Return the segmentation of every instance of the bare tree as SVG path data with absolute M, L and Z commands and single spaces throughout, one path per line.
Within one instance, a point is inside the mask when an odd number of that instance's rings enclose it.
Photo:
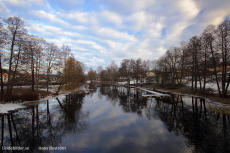
M 5 96 L 4 95 L 4 91 L 3 84 L 4 86 L 3 79 L 3 73 L 2 68 L 3 70 L 2 65 L 3 62 L 2 57 L 4 56 L 3 51 L 4 47 L 6 44 L 6 40 L 7 34 L 5 29 L 4 29 L 2 21 L 0 19 L 0 52 L 1 50 L 0 55 L 0 79 L 1 83 L 0 81 L 1 85 L 1 97 Z
M 202 75 L 201 75 L 203 80 L 202 87 L 202 92 L 205 93 L 206 93 L 206 88 L 207 78 L 210 73 L 210 70 L 214 64 L 216 68 L 215 60 L 213 64 L 211 58 L 211 53 L 213 50 L 211 51 L 213 43 L 214 38 L 213 37 L 213 32 L 210 30 L 213 29 L 212 26 L 209 26 L 208 28 L 204 30 L 204 31 L 201 35 L 201 55 L 203 55 L 199 58 L 201 70 Z
M 221 96 L 220 82 L 218 76 L 218 72 L 217 68 L 220 62 L 219 61 L 219 56 L 217 51 L 218 49 L 217 50 L 216 39 L 216 34 L 215 36 L 216 27 L 212 25 L 209 25 L 204 31 L 203 33 L 205 41 L 205 42 L 207 45 L 209 51 L 211 55 L 211 61 L 212 63 L 210 67 L 212 68 L 214 72 L 211 74 L 215 76 L 215 79 L 218 90 L 219 96 Z
M 23 55 L 23 59 L 22 63 L 27 67 L 29 67 L 29 70 L 31 71 L 27 72 L 31 74 L 31 79 L 32 91 L 35 91 L 35 84 L 38 91 L 38 87 L 39 75 L 41 65 L 42 57 L 42 51 L 43 51 L 45 46 L 44 46 L 46 42 L 45 41 L 43 38 L 36 37 L 31 35 L 26 35 L 26 42 L 24 46 L 23 47 L 24 51 Z
M 119 76 L 123 78 L 127 79 L 127 83 L 130 84 L 131 72 L 131 68 L 130 64 L 131 60 L 129 59 L 123 59 L 120 65 L 119 70 Z
M 181 50 L 180 56 L 180 60 L 179 63 L 180 61 L 179 68 L 180 73 L 179 80 L 179 84 L 182 84 L 182 80 L 185 76 L 186 75 L 185 72 L 187 68 L 186 62 L 187 64 L 186 60 L 187 62 L 186 57 L 186 53 L 188 50 L 187 43 L 183 42 L 181 42 L 181 48 L 180 46 Z
M 24 36 L 27 32 L 26 28 L 25 30 L 24 21 L 19 17 L 10 17 L 7 19 L 3 21 L 6 23 L 8 32 L 8 37 L 7 42 L 8 40 L 10 54 L 8 64 L 9 62 L 8 77 L 8 82 L 6 92 L 6 97 L 11 97 L 15 76 L 17 72 L 18 65 L 20 58 L 22 44 L 21 42 L 23 34 Z
M 218 26 L 216 30 L 217 48 L 218 49 L 221 61 L 220 65 L 221 69 L 221 78 L 222 92 L 220 96 L 226 98 L 228 94 L 229 93 L 227 93 L 230 81 L 230 74 L 228 73 L 227 72 L 228 69 L 227 68 L 230 62 L 230 21 L 228 20 L 226 20 L 219 25 Z
M 87 75 L 90 81 L 91 82 L 96 79 L 96 71 L 95 71 L 91 68 L 90 68 Z
M 113 82 L 118 80 L 118 68 L 117 64 L 113 61 L 108 67 L 107 65 L 106 71 L 107 69 L 108 78 L 111 79 L 109 80 Z
M 45 63 L 47 79 L 46 88 L 47 86 L 47 92 L 49 92 L 49 86 L 51 79 L 50 77 L 52 73 L 52 70 L 54 70 L 56 65 L 56 56 L 57 56 L 59 52 L 59 48 L 53 43 L 49 44 L 47 44 L 47 47 L 45 52 L 46 58 L 46 63 Z
M 136 59 L 138 60 L 131 59 L 130 65 L 132 70 L 132 76 L 136 81 L 137 84 L 138 82 L 140 77 L 142 66 L 141 68 L 142 64 L 141 66 L 142 60 L 141 58 Z
M 57 54 L 57 63 L 58 67 L 57 72 L 59 80 L 58 81 L 59 85 L 57 90 L 56 93 L 57 95 L 62 88 L 67 82 L 64 72 L 66 72 L 67 61 L 68 61 L 71 56 L 73 59 L 73 56 L 71 52 L 71 50 L 68 45 L 64 45 L 64 43 L 60 50 L 59 54 Z
M 1 97 L 5 96 L 4 95 L 4 87 L 3 76 L 2 63 L 2 58 L 3 54 L 1 52 L 0 54 L 0 79 L 1 83 L 0 81 L 1 85 Z
M 189 48 L 188 57 L 191 57 L 191 64 L 190 62 L 191 67 L 190 67 L 192 71 L 191 76 L 192 74 L 192 91 L 193 89 L 196 93 L 198 90 L 198 82 L 200 85 L 200 91 L 201 89 L 201 83 L 200 70 L 199 63 L 200 65 L 200 60 L 198 60 L 201 56 L 201 42 L 199 37 L 197 36 L 195 36 L 191 38 L 188 45 Z

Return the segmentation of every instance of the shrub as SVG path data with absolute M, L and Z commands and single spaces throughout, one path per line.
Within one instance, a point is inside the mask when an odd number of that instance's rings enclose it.
M 22 92 L 22 96 L 23 96 L 25 101 L 29 101 L 38 100 L 39 98 L 39 96 L 37 92 L 27 91 L 23 93 Z
M 38 100 L 39 98 L 39 97 L 38 93 L 30 91 L 23 91 L 25 92 L 13 94 L 9 99 L 6 100 L 8 101 L 29 101 Z

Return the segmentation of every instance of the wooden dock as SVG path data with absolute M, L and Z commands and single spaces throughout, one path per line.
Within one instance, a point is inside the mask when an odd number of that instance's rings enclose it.
M 147 95 L 145 96 L 159 97 L 166 97 L 171 96 L 169 94 L 165 94 L 157 92 L 142 88 L 133 86 L 127 86 L 129 87 L 141 90 L 146 92 L 150 94 L 143 94 L 144 96 Z

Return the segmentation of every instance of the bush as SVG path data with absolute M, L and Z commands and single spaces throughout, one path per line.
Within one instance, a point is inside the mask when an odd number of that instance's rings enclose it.
M 205 90 L 206 94 L 211 95 L 209 94 L 214 94 L 214 89 L 210 88 L 206 88 L 206 92 Z
M 39 96 L 37 92 L 28 91 L 21 94 L 23 95 L 25 101 L 29 101 L 38 100 L 39 98 Z
M 39 97 L 38 93 L 30 91 L 26 91 L 22 92 L 20 95 L 20 93 L 14 94 L 10 97 L 9 101 L 20 101 L 18 100 L 23 101 L 29 101 L 38 100 L 39 98 Z

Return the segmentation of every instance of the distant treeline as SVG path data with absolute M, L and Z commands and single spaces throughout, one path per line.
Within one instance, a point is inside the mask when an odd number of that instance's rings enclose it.
M 194 36 L 187 42 L 182 42 L 180 47 L 173 47 L 168 50 L 165 55 L 158 59 L 156 65 L 156 70 L 161 71 L 168 71 L 172 72 L 172 77 L 180 83 L 184 77 L 189 77 L 191 82 L 192 88 L 195 92 L 206 93 L 206 83 L 211 80 L 212 81 L 214 80 L 218 89 L 219 97 L 227 97 L 230 80 L 230 20 L 226 20 L 216 26 L 210 25 L 202 32 L 200 36 Z
M 102 81 L 116 81 L 120 78 L 124 78 L 128 81 L 132 79 L 138 80 L 146 77 L 146 73 L 150 71 L 159 73 L 166 72 L 171 73 L 171 84 L 182 84 L 183 80 L 185 79 L 191 82 L 192 90 L 197 93 L 197 92 L 206 94 L 207 90 L 206 85 L 208 81 L 215 82 L 218 88 L 218 92 L 220 97 L 227 97 L 230 80 L 230 20 L 225 20 L 220 24 L 216 26 L 212 25 L 207 26 L 207 27 L 200 36 L 194 36 L 187 42 L 181 42 L 180 47 L 172 47 L 161 57 L 157 60 L 141 60 L 140 58 L 136 60 L 132 59 L 125 59 L 120 63 L 120 67 L 113 62 L 104 69 L 100 65 L 96 71 L 90 69 L 88 73 L 89 78 L 92 80 L 99 76 Z

